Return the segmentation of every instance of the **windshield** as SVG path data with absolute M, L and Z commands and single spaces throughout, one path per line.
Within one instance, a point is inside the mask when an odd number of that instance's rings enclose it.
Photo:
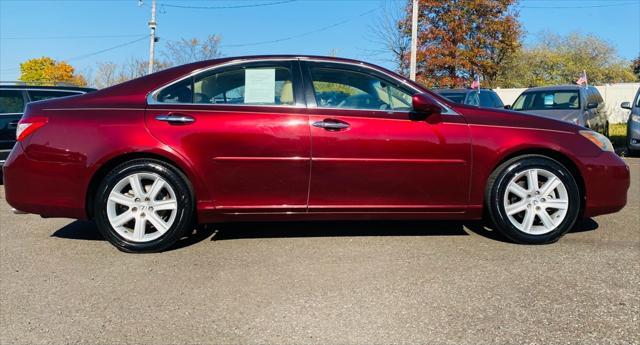
M 574 109 L 580 109 L 580 99 L 578 90 L 546 90 L 544 91 L 537 91 L 525 92 L 518 97 L 514 103 L 512 109 L 515 110 L 551 110 Z
M 440 95 L 456 103 L 463 104 L 466 96 L 466 93 L 440 93 Z

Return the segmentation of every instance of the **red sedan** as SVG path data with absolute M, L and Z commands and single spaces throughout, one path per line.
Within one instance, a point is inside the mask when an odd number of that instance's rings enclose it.
M 625 204 L 629 181 L 629 167 L 614 152 L 608 138 L 585 128 L 550 119 L 508 111 L 455 104 L 388 70 L 358 61 L 322 57 L 262 56 L 205 61 L 176 67 L 89 94 L 30 104 L 18 126 L 18 141 L 4 167 L 6 201 L 19 211 L 50 217 L 93 219 L 104 236 L 120 250 L 131 252 L 160 251 L 172 245 L 196 223 L 242 220 L 428 219 L 481 219 L 486 213 L 500 231 L 515 242 L 534 244 L 554 242 L 572 228 L 578 218 L 619 211 Z

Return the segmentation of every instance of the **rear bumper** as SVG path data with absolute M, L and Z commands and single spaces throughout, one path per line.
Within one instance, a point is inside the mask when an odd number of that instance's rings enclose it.
M 38 214 L 44 216 L 74 218 L 82 219 L 86 218 L 84 203 L 83 180 L 77 173 L 86 168 L 80 164 L 74 164 L 42 161 L 30 159 L 23 151 L 22 145 L 18 142 L 8 156 L 2 169 L 6 201 L 15 209 L 22 212 Z
M 627 199 L 627 194 L 630 184 L 630 175 L 629 168 L 625 162 L 615 154 L 610 152 L 604 152 L 598 156 L 593 158 L 582 158 L 583 165 L 582 170 L 585 187 L 585 193 L 586 201 L 584 211 L 584 217 L 591 217 L 603 214 L 612 213 L 619 211 L 626 205 Z

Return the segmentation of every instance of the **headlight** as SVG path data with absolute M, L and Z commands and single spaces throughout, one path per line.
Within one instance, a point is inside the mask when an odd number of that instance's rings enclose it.
M 589 130 L 582 130 L 578 132 L 604 151 L 614 152 L 613 146 L 607 137 L 599 133 Z
M 631 121 L 638 122 L 640 122 L 640 115 L 637 115 L 633 114 L 635 115 L 631 115 Z

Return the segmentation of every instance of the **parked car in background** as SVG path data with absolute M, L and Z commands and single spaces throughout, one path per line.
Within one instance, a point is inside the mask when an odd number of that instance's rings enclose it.
M 95 89 L 66 86 L 38 86 L 32 85 L 13 83 L 0 83 L 0 168 L 4 163 L 6 158 L 16 142 L 16 131 L 18 123 L 23 114 L 26 104 L 30 102 L 62 97 L 83 94 L 88 92 L 95 91 Z
M 604 101 L 598 90 L 592 86 L 564 85 L 562 86 L 553 86 L 529 88 L 522 93 L 509 108 L 513 110 L 560 120 L 573 123 L 596 131 L 606 136 L 609 136 L 609 124 Z
M 102 235 L 121 251 L 148 252 L 164 250 L 184 236 L 197 222 L 290 220 L 479 219 L 488 213 L 497 229 L 516 242 L 534 244 L 554 242 L 571 229 L 579 218 L 619 211 L 625 204 L 630 181 L 628 165 L 614 153 L 611 143 L 603 135 L 576 125 L 510 111 L 455 104 L 412 81 L 380 67 L 358 61 L 326 57 L 281 55 L 215 59 L 175 67 L 81 96 L 30 103 L 19 125 L 18 141 L 4 166 L 6 202 L 19 211 L 53 217 L 93 219 Z
M 504 104 L 496 92 L 491 89 L 480 89 L 480 92 L 476 89 L 434 89 L 435 92 L 448 99 L 456 103 L 461 104 L 477 106 L 488 108 L 503 108 Z
M 640 154 L 640 87 L 636 94 L 634 101 L 631 103 L 627 102 L 623 102 L 621 105 L 622 108 L 631 110 L 627 123 L 627 143 L 629 154 L 636 155 Z

